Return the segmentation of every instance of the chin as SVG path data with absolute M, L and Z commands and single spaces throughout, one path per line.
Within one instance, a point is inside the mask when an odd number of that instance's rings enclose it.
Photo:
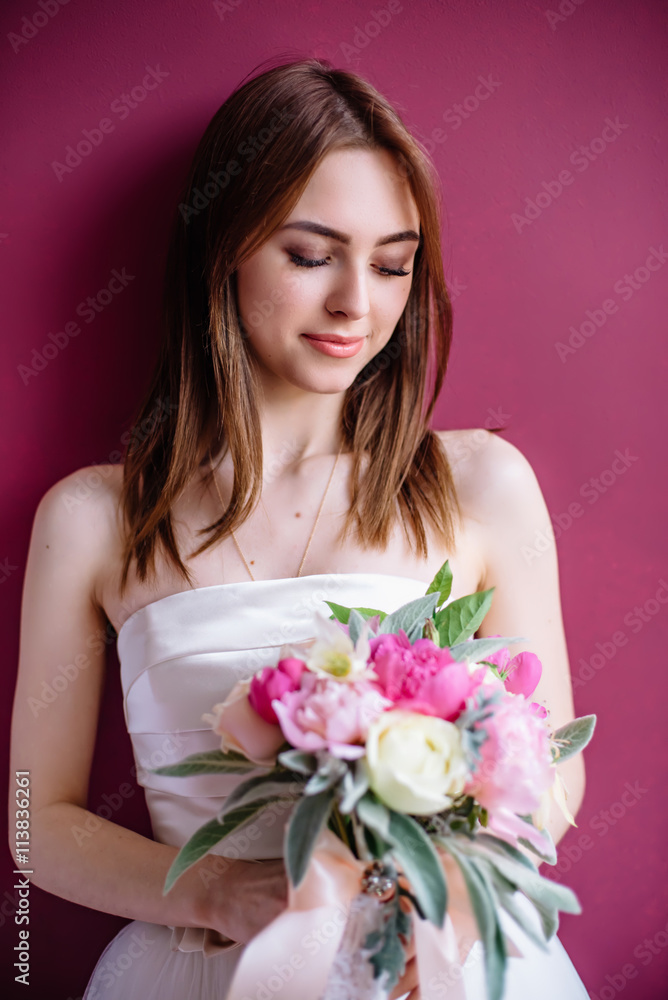
M 360 369 L 356 366 L 345 372 L 342 370 L 337 372 L 327 371 L 293 371 L 282 376 L 278 376 L 303 391 L 318 394 L 329 394 L 344 393 L 353 383 Z

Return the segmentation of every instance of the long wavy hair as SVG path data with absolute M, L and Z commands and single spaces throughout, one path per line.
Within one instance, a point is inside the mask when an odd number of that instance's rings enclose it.
M 259 500 L 262 487 L 262 447 L 257 383 L 236 298 L 235 272 L 286 219 L 324 155 L 338 148 L 387 149 L 414 197 L 420 216 L 420 234 L 409 299 L 387 345 L 361 370 L 344 395 L 340 428 L 345 450 L 352 452 L 351 504 L 340 537 L 354 530 L 360 546 L 385 549 L 397 517 L 419 556 L 427 558 L 426 518 L 449 551 L 455 547 L 455 526 L 461 516 L 451 470 L 441 442 L 428 425 L 445 376 L 452 335 L 452 309 L 444 278 L 440 241 L 441 203 L 437 175 L 425 152 L 388 101 L 365 80 L 319 59 L 305 59 L 276 65 L 244 83 L 230 95 L 211 120 L 198 145 L 174 220 L 168 253 L 163 298 L 163 340 L 154 373 L 133 428 L 151 426 L 147 433 L 131 434 L 125 458 L 120 504 L 126 526 L 121 586 L 124 592 L 133 558 L 141 582 L 154 572 L 158 539 L 179 574 L 192 585 L 191 575 L 178 552 L 170 509 L 219 439 L 231 453 L 234 471 L 232 496 L 221 518 L 199 532 L 208 536 L 189 558 L 199 555 L 244 522 Z M 162 420 L 149 419 L 168 400 Z M 211 470 L 202 479 L 209 486 Z

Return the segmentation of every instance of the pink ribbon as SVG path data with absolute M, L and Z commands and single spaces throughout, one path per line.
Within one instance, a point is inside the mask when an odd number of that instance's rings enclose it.
M 342 937 L 351 901 L 361 892 L 361 876 L 366 866 L 330 830 L 325 830 L 318 841 L 305 878 L 297 889 L 290 887 L 287 908 L 258 934 L 245 948 L 236 969 L 226 1000 L 268 1000 L 282 996 L 291 1000 L 317 1000 L 325 989 L 329 973 Z M 435 1000 L 442 997 L 443 975 L 452 985 L 448 991 L 449 1000 L 467 1000 L 452 919 L 448 915 L 441 929 L 413 914 L 416 952 L 422 1000 Z

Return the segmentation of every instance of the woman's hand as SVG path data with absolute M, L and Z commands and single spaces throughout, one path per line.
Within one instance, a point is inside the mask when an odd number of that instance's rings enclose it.
M 286 908 L 288 900 L 288 883 L 284 863 L 281 859 L 257 861 L 230 860 L 216 857 L 213 869 L 202 869 L 202 881 L 208 886 L 202 924 L 214 929 L 233 940 L 246 944 L 260 932 Z

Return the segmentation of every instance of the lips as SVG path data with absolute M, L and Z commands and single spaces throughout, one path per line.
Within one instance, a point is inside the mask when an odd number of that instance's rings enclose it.
M 364 343 L 364 337 L 358 338 L 349 338 L 336 334 L 303 334 L 302 336 L 309 342 L 314 349 L 331 357 L 340 357 L 344 358 L 356 355 L 361 349 Z

